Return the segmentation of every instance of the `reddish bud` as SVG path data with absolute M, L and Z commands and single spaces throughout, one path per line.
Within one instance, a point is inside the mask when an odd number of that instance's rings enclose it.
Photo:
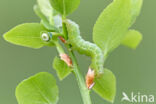
M 70 68 L 72 65 L 72 61 L 70 57 L 66 54 L 60 54 L 61 60 L 63 60 Z
M 86 76 L 86 85 L 88 89 L 91 89 L 94 85 L 95 84 L 94 81 L 95 74 L 94 69 L 93 71 L 90 67 L 89 69 Z
M 66 40 L 62 37 L 60 35 L 59 39 L 64 43 L 66 43 Z

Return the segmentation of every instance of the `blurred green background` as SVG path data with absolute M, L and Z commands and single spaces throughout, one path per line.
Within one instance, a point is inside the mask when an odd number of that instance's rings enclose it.
M 139 47 L 135 51 L 122 46 L 116 49 L 109 57 L 106 63 L 107 68 L 113 71 L 116 76 L 117 80 L 117 94 L 115 100 L 115 104 L 121 104 L 122 93 L 123 91 L 129 94 L 132 92 L 136 93 L 139 92 L 142 94 L 152 94 L 156 96 L 156 34 L 156 0 L 144 0 L 144 3 L 141 14 L 138 18 L 135 24 L 132 28 L 139 30 L 143 35 L 143 40 Z M 51 73 L 57 77 L 55 71 L 51 68 L 52 61 L 55 55 L 57 55 L 55 48 L 46 47 L 36 50 L 18 46 L 13 45 L 6 42 L 0 36 L 0 104 L 17 104 L 14 92 L 17 84 L 24 79 L 30 76 L 42 71 L 46 71 Z M 33 5 L 37 2 L 34 0 L 0 0 L 0 34 L 1 36 L 7 31 L 18 24 L 32 22 L 39 22 L 38 17 L 34 14 L 33 9 Z M 100 12 L 112 1 L 108 0 L 81 0 L 80 6 L 76 12 L 69 16 L 69 18 L 76 21 L 80 26 L 81 31 L 84 39 L 92 41 L 92 29 L 95 22 Z M 57 79 L 60 91 L 60 95 L 59 104 L 82 104 L 82 102 L 77 84 L 75 79 L 73 75 L 71 75 L 61 82 Z M 79 62 L 81 69 L 85 74 L 90 61 L 88 57 L 86 57 L 77 54 Z M 93 104 L 109 104 L 109 102 L 106 102 L 93 92 L 92 91 L 91 96 L 92 96 Z

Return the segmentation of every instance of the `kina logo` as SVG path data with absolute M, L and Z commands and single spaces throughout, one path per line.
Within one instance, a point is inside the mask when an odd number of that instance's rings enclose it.
M 125 92 L 122 92 L 123 97 L 122 97 L 121 101 L 123 102 L 126 101 L 124 102 L 138 103 L 149 103 L 147 104 L 152 103 L 154 103 L 155 98 L 154 95 L 150 94 L 149 95 L 145 94 L 141 94 L 140 92 L 136 93 L 132 92 L 131 93 L 129 97 Z

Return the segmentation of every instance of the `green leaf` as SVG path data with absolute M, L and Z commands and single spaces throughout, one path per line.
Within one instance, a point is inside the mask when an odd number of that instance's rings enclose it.
M 57 87 L 55 78 L 50 74 L 46 72 L 43 72 L 39 73 L 25 80 L 18 85 L 16 89 L 16 97 L 19 104 L 56 104 L 58 100 L 58 87 Z
M 34 5 L 34 9 L 33 7 L 35 13 L 36 13 L 37 16 L 45 22 L 49 24 L 49 20 L 48 19 L 41 11 L 38 5 Z
M 49 18 L 50 17 L 53 15 L 53 9 L 50 4 L 49 0 L 37 0 L 38 5 L 41 11 L 45 16 Z
M 133 24 L 135 22 L 136 18 L 140 13 L 141 8 L 143 3 L 143 0 L 131 0 L 131 12 L 132 18 L 131 16 L 132 20 L 131 18 L 131 24 Z
M 109 52 L 113 50 L 114 49 L 119 46 L 124 37 L 127 30 L 128 30 L 131 19 L 131 18 L 130 14 L 131 10 L 130 0 L 115 0 L 105 9 L 104 10 L 100 15 L 95 24 L 93 30 L 93 40 L 103 51 L 105 55 Z
M 143 0 L 131 0 L 131 17 L 132 15 L 131 26 L 135 21 L 137 16 L 139 16 L 143 2 Z M 116 0 L 114 0 L 114 1 L 115 1 Z
M 113 102 L 115 97 L 116 91 L 116 79 L 114 75 L 110 70 L 106 69 L 104 69 L 104 74 L 98 78 L 95 79 L 95 84 L 93 88 L 94 91 L 104 99 L 108 101 Z
M 135 49 L 136 49 L 137 45 L 138 46 L 142 39 L 142 34 L 139 32 L 135 30 L 129 30 L 126 34 L 125 38 L 124 39 L 121 44 L 130 48 Z
M 43 47 L 43 46 L 48 44 L 49 43 L 44 43 L 40 37 L 40 34 L 43 32 L 47 32 L 47 31 L 41 24 L 37 23 L 24 23 L 26 24 L 22 24 L 15 27 L 8 32 L 4 34 L 4 39 L 9 42 L 17 45 L 24 46 L 32 48 L 39 48 Z
M 80 0 L 50 0 L 50 2 L 53 8 L 55 9 L 60 13 L 65 16 L 71 13 L 78 8 L 79 4 L 80 4 Z
M 56 29 L 62 26 L 62 18 L 58 15 L 53 15 L 49 18 L 44 15 L 41 11 L 38 5 L 34 5 L 34 11 L 39 18 L 41 19 L 41 23 L 47 30 L 52 31 L 58 32 L 58 29 Z
M 57 57 L 55 57 L 53 63 L 53 68 L 55 69 L 60 80 L 62 80 L 70 74 L 72 70 L 72 68 L 68 67 L 68 65 L 63 61 L 59 58 Z
M 51 25 L 47 22 L 43 20 L 42 19 L 40 23 L 48 30 L 52 32 L 58 32 L 59 31 L 58 28 L 54 27 L 56 26 Z

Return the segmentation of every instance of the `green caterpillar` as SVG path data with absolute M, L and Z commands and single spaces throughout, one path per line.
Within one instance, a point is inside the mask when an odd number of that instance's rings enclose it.
M 104 60 L 103 52 L 102 51 L 96 44 L 92 43 L 89 42 L 84 40 L 80 35 L 80 33 L 79 26 L 75 23 L 69 20 L 65 21 L 68 33 L 68 42 L 72 45 L 73 49 L 77 50 L 79 53 L 84 54 L 91 57 L 92 58 L 92 62 L 91 63 L 90 68 L 93 69 L 99 73 L 103 72 L 103 68 Z

